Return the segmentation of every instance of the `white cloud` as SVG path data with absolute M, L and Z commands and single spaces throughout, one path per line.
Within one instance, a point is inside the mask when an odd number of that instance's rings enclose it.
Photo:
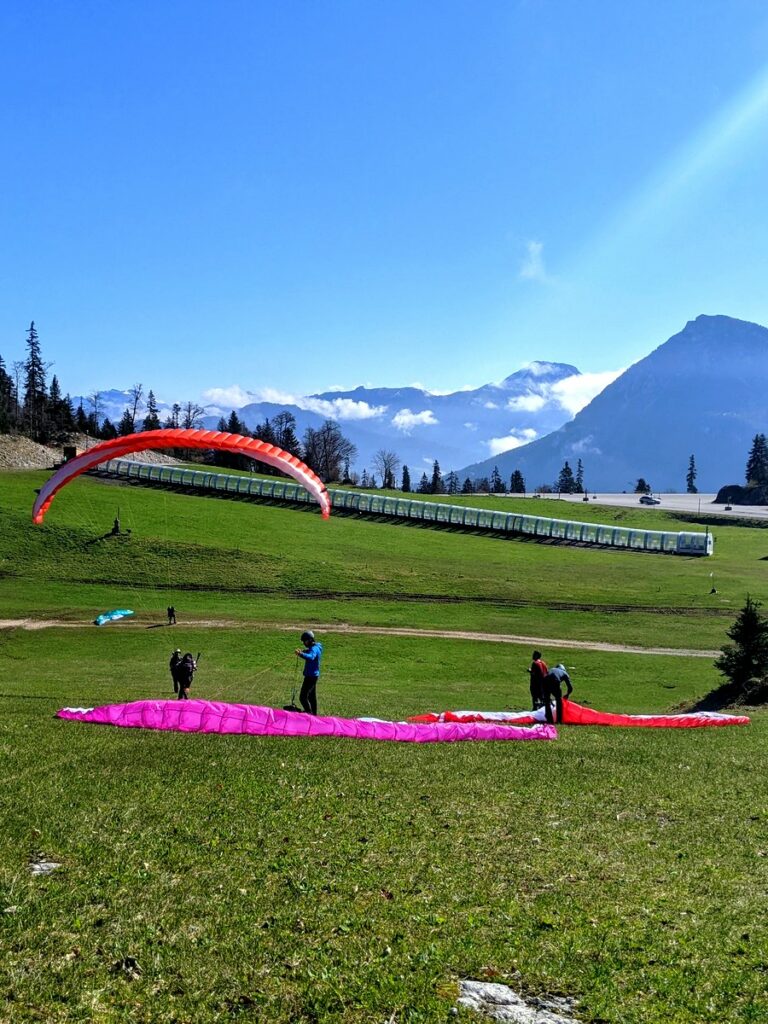
M 535 281 L 542 283 L 546 283 L 549 279 L 545 269 L 543 255 L 543 243 L 536 240 L 531 240 L 526 243 L 526 253 L 519 270 L 519 279 Z
M 485 442 L 491 455 L 495 455 L 512 450 L 530 442 L 536 438 L 537 434 L 536 430 L 532 428 L 524 428 L 526 429 L 512 432 L 505 437 L 492 438 Z
M 465 422 L 463 425 L 465 429 L 472 431 L 476 431 L 478 428 L 478 424 L 473 422 Z
M 507 408 L 512 411 L 518 411 L 535 412 L 541 409 L 546 405 L 548 400 L 545 396 L 539 394 L 530 393 L 509 399 L 507 403 Z
M 253 392 L 243 390 L 236 385 L 229 388 L 213 388 L 203 393 L 203 398 L 220 406 L 239 408 L 254 402 L 264 402 L 286 406 L 293 406 L 327 417 L 343 421 L 365 420 L 380 417 L 386 412 L 388 406 L 373 406 L 366 402 L 361 402 L 346 398 L 332 399 L 330 400 L 298 395 L 267 387 Z
M 567 411 L 574 415 L 587 405 L 598 394 L 625 371 L 621 369 L 616 371 L 607 371 L 596 373 L 585 373 L 568 377 L 553 384 L 551 390 L 552 397 Z
M 241 388 L 237 385 L 224 388 L 211 388 L 202 392 L 203 399 L 207 404 L 211 404 L 228 409 L 236 408 L 240 408 L 254 401 L 258 400 L 254 394 Z
M 495 409 L 499 408 L 498 404 L 491 401 L 486 401 L 484 404 L 484 408 L 491 409 Z
M 431 410 L 426 410 L 415 414 L 406 408 L 398 411 L 391 421 L 393 426 L 404 433 L 410 433 L 417 426 L 428 426 L 437 425 L 439 422 Z

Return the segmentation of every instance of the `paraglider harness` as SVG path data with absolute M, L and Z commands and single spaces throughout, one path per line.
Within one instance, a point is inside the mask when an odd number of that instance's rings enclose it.
M 176 665 L 174 671 L 174 689 L 176 693 L 179 690 L 188 688 L 191 684 L 201 656 L 201 652 L 198 652 L 197 658 L 193 659 L 189 656 L 185 655 Z

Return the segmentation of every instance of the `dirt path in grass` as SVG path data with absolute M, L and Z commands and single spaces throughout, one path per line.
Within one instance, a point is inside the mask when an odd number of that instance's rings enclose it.
M 677 648 L 649 647 L 615 644 L 606 642 L 469 631 L 418 629 L 402 627 L 368 626 L 343 623 L 313 624 L 315 630 L 330 633 L 384 635 L 417 638 L 429 638 L 471 640 L 480 642 L 553 647 L 565 649 L 593 650 L 607 652 L 686 657 L 713 658 L 719 655 L 720 651 Z M 195 627 L 227 629 L 262 628 L 299 633 L 307 624 L 294 624 L 229 620 L 197 619 L 180 625 Z M 21 619 L 0 619 L 0 629 L 15 629 L 36 630 L 50 628 L 83 628 L 89 624 L 62 620 L 25 618 Z M 134 621 L 124 620 L 114 624 L 109 628 L 126 629 L 170 628 L 164 622 L 150 625 Z

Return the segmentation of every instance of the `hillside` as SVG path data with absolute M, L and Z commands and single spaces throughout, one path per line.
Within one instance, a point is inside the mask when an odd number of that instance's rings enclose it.
M 619 491 L 630 489 L 642 475 L 656 491 L 683 491 L 690 454 L 694 454 L 698 475 L 696 483 L 700 491 L 716 491 L 725 484 L 743 481 L 745 461 L 754 434 L 767 430 L 766 393 L 768 389 L 768 328 L 723 316 L 701 316 L 615 380 L 570 422 L 548 436 L 498 456 L 466 466 L 459 475 L 476 478 L 489 475 L 496 464 L 506 480 L 515 469 L 521 469 L 530 490 L 554 481 L 566 459 L 575 470 L 578 458 L 583 462 L 585 483 L 590 490 Z

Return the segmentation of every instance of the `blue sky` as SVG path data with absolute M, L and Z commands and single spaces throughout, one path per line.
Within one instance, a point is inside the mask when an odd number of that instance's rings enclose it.
M 642 357 L 700 313 L 720 313 L 768 324 L 768 7 L 763 0 L 585 0 L 320 2 L 46 2 L 6 0 L 0 7 L 0 238 L 0 353 L 8 363 L 23 357 L 25 329 L 35 319 L 44 351 L 65 389 L 75 394 L 141 382 L 165 400 L 198 399 L 232 387 L 297 395 L 365 383 L 392 386 L 417 382 L 442 391 L 499 380 L 533 359 L 567 362 L 594 374 L 615 371 Z

